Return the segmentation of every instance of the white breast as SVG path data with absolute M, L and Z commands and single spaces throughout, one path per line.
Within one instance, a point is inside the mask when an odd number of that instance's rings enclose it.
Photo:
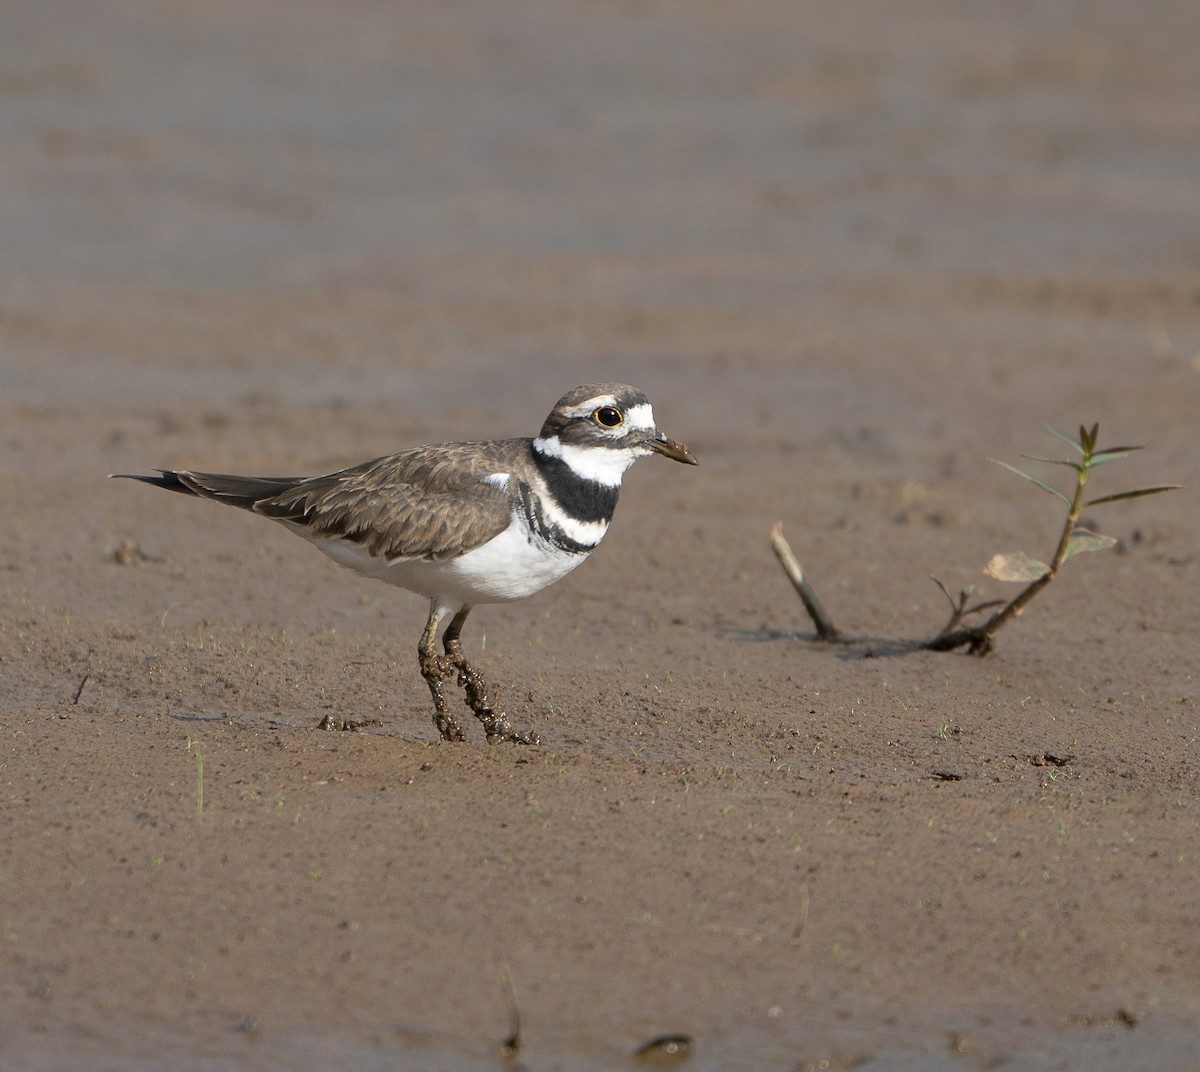
M 306 538 L 317 548 L 336 562 L 366 576 L 427 596 L 467 604 L 511 601 L 527 597 L 565 576 L 579 565 L 588 555 L 565 553 L 530 537 L 524 525 L 514 519 L 514 523 L 493 539 L 466 554 L 451 559 L 393 558 L 371 556 L 362 544 L 339 537 L 310 537 L 304 527 L 285 522 L 286 526 Z

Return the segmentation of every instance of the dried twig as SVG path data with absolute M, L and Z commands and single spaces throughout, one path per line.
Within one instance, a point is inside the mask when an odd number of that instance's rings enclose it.
M 806 609 L 816 628 L 818 640 L 836 643 L 840 638 L 840 631 L 834 626 L 783 535 L 781 522 L 776 522 L 771 532 L 771 543 L 777 557 L 803 602 Z

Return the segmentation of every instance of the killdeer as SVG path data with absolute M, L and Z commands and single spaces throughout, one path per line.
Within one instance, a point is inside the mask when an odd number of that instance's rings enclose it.
M 435 725 L 445 740 L 464 740 L 466 735 L 445 702 L 444 683 L 453 678 L 491 741 L 539 744 L 536 733 L 514 731 L 502 709 L 493 704 L 481 674 L 463 655 L 460 632 L 475 604 L 514 601 L 531 595 L 576 569 L 599 544 L 612 519 L 624 473 L 635 460 L 654 452 L 683 463 L 698 464 L 686 447 L 664 436 L 657 428 L 650 403 L 642 392 L 623 383 L 580 386 L 560 398 L 535 438 L 450 443 L 413 448 L 319 477 L 250 477 L 179 470 L 158 470 L 156 475 L 113 474 L 237 507 L 277 520 L 343 566 L 428 597 L 431 609 L 418 646 L 419 667 L 433 697 Z M 437 650 L 438 629 L 448 616 L 440 655 Z M 323 726 L 341 725 L 325 718 Z

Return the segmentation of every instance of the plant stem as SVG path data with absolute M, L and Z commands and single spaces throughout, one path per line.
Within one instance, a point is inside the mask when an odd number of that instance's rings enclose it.
M 841 639 L 840 631 L 834 626 L 783 535 L 781 522 L 777 522 L 771 532 L 771 542 L 773 550 L 800 597 L 816 629 L 818 641 L 835 642 Z
M 1066 557 L 1070 539 L 1075 530 L 1082 507 L 1083 497 L 1094 446 L 1081 441 L 1082 459 L 1077 471 L 1077 483 L 1055 553 L 1045 574 L 1030 583 L 1015 597 L 981 625 L 961 629 L 939 635 L 924 645 L 928 650 L 950 650 L 966 644 L 971 654 L 985 655 L 992 649 L 994 636 L 1008 622 L 1021 614 L 1026 605 L 1053 580 Z

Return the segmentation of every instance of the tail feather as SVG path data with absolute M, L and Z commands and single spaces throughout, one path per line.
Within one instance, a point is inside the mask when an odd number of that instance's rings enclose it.
M 256 503 L 291 489 L 306 479 L 298 477 L 253 477 L 185 471 L 159 470 L 156 475 L 126 474 L 111 474 L 115 478 L 133 479 L 161 488 L 223 503 L 251 511 Z

